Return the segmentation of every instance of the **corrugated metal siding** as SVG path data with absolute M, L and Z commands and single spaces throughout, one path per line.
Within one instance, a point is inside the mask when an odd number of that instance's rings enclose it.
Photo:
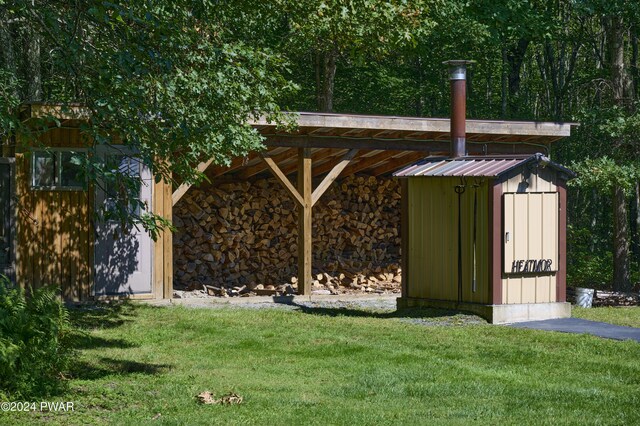
M 541 192 L 556 192 L 556 171 L 545 168 L 536 173 L 531 173 L 527 180 L 530 184 L 524 187 L 521 173 L 515 174 L 502 184 L 505 199 L 503 201 L 505 205 L 504 230 L 511 228 L 514 232 L 534 237 L 526 247 L 522 246 L 517 248 L 510 256 L 519 259 L 528 259 L 529 251 L 538 243 L 545 246 L 545 252 L 550 252 L 555 256 L 554 261 L 557 265 L 558 257 L 557 246 L 558 219 L 557 194 L 544 194 L 548 197 L 552 197 L 553 201 L 527 197 L 530 209 L 513 207 L 507 208 L 509 192 L 517 192 L 523 194 Z M 516 276 L 502 273 L 502 301 L 506 304 L 529 303 L 544 303 L 556 301 L 556 273 L 551 273 L 521 276 Z M 541 231 L 535 232 L 529 228 L 537 222 L 542 227 L 547 229 L 547 233 Z M 505 256 L 504 268 L 508 267 L 507 263 L 512 257 Z M 542 222 L 535 220 L 538 216 L 542 216 Z
M 458 282 L 457 269 L 458 196 L 453 189 L 461 181 L 457 178 L 429 179 L 411 178 L 408 183 L 409 208 L 408 278 L 408 297 L 454 301 L 458 301 Z M 461 199 L 462 217 L 463 259 L 463 298 L 465 302 L 490 303 L 489 277 L 488 222 L 488 185 L 486 181 L 476 188 L 468 187 Z M 472 292 L 473 264 L 474 197 L 477 201 L 476 269 L 476 291 Z
M 496 177 L 512 169 L 516 168 L 523 163 L 531 160 L 531 156 L 526 157 L 512 157 L 506 158 L 484 157 L 469 157 L 456 159 L 444 158 L 425 159 L 421 161 L 395 173 L 394 176 L 401 177 L 448 177 L 457 176 L 480 177 Z

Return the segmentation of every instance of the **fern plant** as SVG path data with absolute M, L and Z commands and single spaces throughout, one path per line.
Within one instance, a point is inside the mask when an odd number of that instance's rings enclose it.
M 15 287 L 5 278 L 0 277 L 0 399 L 9 399 L 25 398 L 55 394 L 64 386 L 63 373 L 68 369 L 74 353 L 72 342 L 73 331 L 67 310 L 61 302 L 56 289 L 52 287 L 45 287 L 34 290 L 27 297 L 23 290 Z

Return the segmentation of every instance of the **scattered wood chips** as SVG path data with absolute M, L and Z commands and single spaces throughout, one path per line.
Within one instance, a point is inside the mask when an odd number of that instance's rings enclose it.
M 229 393 L 225 395 L 218 399 L 216 399 L 212 393 L 208 391 L 205 391 L 197 395 L 199 402 L 203 404 L 209 404 L 232 405 L 241 404 L 243 401 L 243 397 L 235 393 Z

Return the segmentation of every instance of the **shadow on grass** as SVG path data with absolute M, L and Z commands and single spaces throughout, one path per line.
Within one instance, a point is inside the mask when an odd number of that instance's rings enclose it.
M 95 380 L 114 375 L 137 374 L 154 375 L 166 373 L 172 368 L 172 365 L 166 364 L 158 364 L 144 363 L 128 360 L 123 360 L 103 357 L 99 357 L 93 363 L 83 362 L 77 363 L 71 371 L 72 378 L 83 380 Z
M 139 343 L 119 338 L 106 338 L 98 336 L 91 331 L 102 329 L 116 329 L 132 322 L 137 318 L 139 306 L 127 301 L 118 301 L 114 302 L 97 303 L 89 305 L 69 306 L 69 311 L 71 322 L 76 329 L 73 348 L 81 350 L 89 350 L 113 348 L 128 349 L 140 347 Z M 89 361 L 79 361 L 74 364 L 70 372 L 72 378 L 84 380 L 93 380 L 112 375 L 139 374 L 155 375 L 164 373 L 170 369 L 172 365 L 144 363 L 128 360 L 117 359 L 97 356 Z
M 69 306 L 69 311 L 72 324 L 76 327 L 83 330 L 117 328 L 133 320 L 137 314 L 136 311 L 136 306 L 127 301 L 116 301 L 118 302 L 100 303 L 96 303 L 91 305 Z
M 386 319 L 397 318 L 413 318 L 444 319 L 459 315 L 473 315 L 464 312 L 452 310 L 431 308 L 410 308 L 388 312 L 377 312 L 374 307 L 370 309 L 343 307 L 326 307 L 318 306 L 310 307 L 295 302 L 293 297 L 287 296 L 273 298 L 274 302 L 298 308 L 301 312 L 312 315 L 338 317 L 337 316 L 372 318 Z

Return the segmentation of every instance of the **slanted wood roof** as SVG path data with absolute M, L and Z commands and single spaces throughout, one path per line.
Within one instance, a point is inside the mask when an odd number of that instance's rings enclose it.
M 328 173 L 350 149 L 359 149 L 358 153 L 344 170 L 341 175 L 361 173 L 377 176 L 391 173 L 427 156 L 447 155 L 449 151 L 449 119 L 299 112 L 297 116 L 298 127 L 291 131 L 279 129 L 275 124 L 262 119 L 251 123 L 265 139 L 267 150 L 264 154 L 274 159 L 286 176 L 296 172 L 298 148 L 310 148 L 313 162 L 313 176 L 317 177 Z M 550 144 L 569 135 L 575 123 L 536 122 L 482 120 L 467 120 L 467 147 L 469 155 L 494 154 L 532 154 L 538 152 L 546 153 Z M 256 153 L 243 158 L 234 159 L 230 167 L 213 167 L 206 173 L 211 179 L 228 174 L 244 179 L 268 172 L 268 168 Z
M 449 119 L 303 112 L 291 112 L 297 119 L 298 127 L 294 130 L 283 130 L 262 118 L 249 123 L 265 138 L 266 151 L 261 155 L 271 157 L 286 176 L 296 172 L 298 148 L 310 148 L 313 165 L 313 178 L 327 174 L 352 148 L 359 151 L 340 174 L 363 173 L 376 176 L 390 174 L 427 156 L 446 156 L 449 151 Z M 469 155 L 503 155 L 547 153 L 550 144 L 570 135 L 571 129 L 576 123 L 483 120 L 467 120 L 467 150 Z M 269 173 L 269 169 L 258 153 L 253 153 L 245 157 L 234 159 L 229 167 L 211 165 L 210 161 L 204 161 L 200 166 L 211 179 L 227 174 L 244 180 L 265 173 Z M 30 103 L 22 106 L 22 119 L 53 116 L 63 120 L 89 120 L 89 111 L 81 105 L 77 104 L 64 107 L 48 103 Z

